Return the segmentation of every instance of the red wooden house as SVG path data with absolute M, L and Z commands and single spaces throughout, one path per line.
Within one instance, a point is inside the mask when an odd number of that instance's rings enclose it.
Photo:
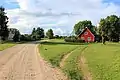
M 95 38 L 94 34 L 86 27 L 83 31 L 78 37 L 86 42 L 94 42 Z

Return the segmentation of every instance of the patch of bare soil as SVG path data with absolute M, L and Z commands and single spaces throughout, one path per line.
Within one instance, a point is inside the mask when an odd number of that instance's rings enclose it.
M 78 48 L 74 49 L 70 52 L 65 55 L 64 56 L 60 63 L 60 67 L 63 67 L 65 65 L 65 61 L 74 51 L 75 50 L 77 49 Z
M 81 54 L 79 61 L 80 65 L 79 63 L 80 68 L 83 73 L 83 76 L 84 80 L 92 80 L 92 77 L 90 72 L 89 69 L 87 62 L 87 61 L 84 56 L 84 54 L 83 56 L 84 52 L 87 48 L 88 47 L 84 48 Z

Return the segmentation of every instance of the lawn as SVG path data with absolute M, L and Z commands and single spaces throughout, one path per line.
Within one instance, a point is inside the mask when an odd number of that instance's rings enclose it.
M 89 70 L 90 70 L 92 74 L 93 80 L 120 80 L 120 44 L 118 43 L 107 43 L 106 45 L 98 44 L 92 44 L 84 51 L 84 55 L 87 60 L 88 66 L 89 66 Z
M 64 55 L 70 52 L 79 46 L 80 45 L 78 45 L 71 43 L 65 43 L 64 40 L 58 40 L 60 39 L 56 40 L 52 39 L 54 40 L 45 41 L 41 42 L 41 44 L 39 46 L 40 51 L 41 55 L 41 56 L 45 58 L 45 60 L 49 61 L 53 66 L 55 66 L 59 67 L 60 62 Z
M 0 51 L 1 51 L 8 48 L 13 46 L 17 44 L 15 43 L 10 42 L 12 43 L 10 43 L 9 42 L 2 44 L 0 42 Z
M 80 45 L 77 49 L 73 51 L 71 55 L 66 59 L 64 67 L 62 69 L 68 76 L 70 80 L 82 80 L 82 77 L 83 79 L 81 72 L 79 64 L 78 66 L 79 62 L 78 64 L 79 58 L 80 57 L 82 50 L 88 45 Z
M 82 74 L 80 70 L 80 66 L 78 64 L 79 58 L 83 49 L 87 46 L 84 42 L 84 44 L 80 43 L 72 43 L 64 42 L 64 40 L 58 40 L 54 39 L 52 40 L 46 40 L 45 42 L 45 40 L 41 42 L 41 44 L 39 46 L 41 56 L 45 58 L 44 59 L 51 63 L 54 67 L 57 66 L 55 67 L 60 67 L 60 63 L 63 58 L 64 55 L 71 53 L 67 59 L 66 59 L 64 64 L 61 68 L 62 71 L 67 75 L 70 80 L 82 80 Z M 72 50 L 72 54 L 71 52 Z

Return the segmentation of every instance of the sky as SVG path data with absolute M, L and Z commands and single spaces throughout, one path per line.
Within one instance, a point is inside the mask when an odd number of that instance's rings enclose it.
M 7 15 L 9 18 L 9 24 L 8 22 L 9 28 L 17 28 L 23 34 L 28 34 L 32 32 L 33 27 L 40 27 L 44 29 L 46 31 L 49 29 L 53 29 L 55 35 L 69 35 L 72 33 L 74 25 L 80 21 L 85 20 L 91 20 L 93 24 L 93 25 L 97 26 L 101 18 L 105 18 L 106 16 L 116 14 L 114 15 L 120 16 L 120 0 L 0 0 L 0 6 L 1 6 L 5 7 Z

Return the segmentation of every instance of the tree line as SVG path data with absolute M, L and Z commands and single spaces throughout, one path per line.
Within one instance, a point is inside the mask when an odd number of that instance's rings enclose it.
M 37 27 L 38 28 L 33 28 L 32 33 L 30 34 L 20 34 L 19 30 L 15 29 L 13 29 L 13 32 L 12 29 L 11 30 L 13 33 L 14 31 L 13 41 L 17 42 L 20 41 L 31 41 L 40 40 L 40 39 L 45 37 L 44 30 L 43 28 Z M 8 20 L 10 18 L 7 17 L 5 12 L 5 8 L 1 7 L 0 8 L 0 41 L 4 41 L 7 40 L 10 33 L 9 29 L 8 28 L 8 24 L 7 26 Z M 52 39 L 54 34 L 52 29 L 49 29 L 46 33 L 46 37 L 49 37 L 47 38 Z
M 76 23 L 73 30 L 74 30 L 76 36 L 78 36 L 87 26 L 95 36 L 97 41 L 101 41 L 101 42 L 105 43 L 105 41 L 119 42 L 120 36 L 120 17 L 115 15 L 112 15 L 108 16 L 106 18 L 102 18 L 99 23 L 99 26 L 94 26 L 90 20 L 79 21 L 77 24 Z M 33 28 L 33 29 L 31 33 L 32 34 L 23 34 L 21 35 L 19 31 L 20 30 L 17 30 L 15 31 L 13 39 L 15 42 L 20 41 L 31 41 L 40 40 L 40 39 L 45 37 L 50 39 L 57 38 L 64 38 L 64 37 L 57 35 L 54 36 L 53 30 L 51 29 L 50 29 L 46 32 L 46 36 L 44 30 L 45 29 L 38 27 L 37 28 Z M 7 39 L 9 35 L 8 24 L 7 26 L 8 20 L 9 18 L 7 17 L 5 12 L 5 8 L 1 7 L 0 8 L 0 40 L 7 40 Z
M 105 41 L 119 42 L 120 36 L 120 17 L 119 17 L 115 15 L 111 15 L 109 16 L 105 17 L 107 18 L 102 18 L 99 23 L 99 26 L 94 26 L 91 21 L 87 20 L 78 22 L 79 23 L 75 24 L 74 29 L 76 35 L 78 35 L 86 28 L 84 27 L 88 27 L 95 36 L 97 40 L 98 36 L 100 38 L 98 40 L 104 43 L 105 43 Z

